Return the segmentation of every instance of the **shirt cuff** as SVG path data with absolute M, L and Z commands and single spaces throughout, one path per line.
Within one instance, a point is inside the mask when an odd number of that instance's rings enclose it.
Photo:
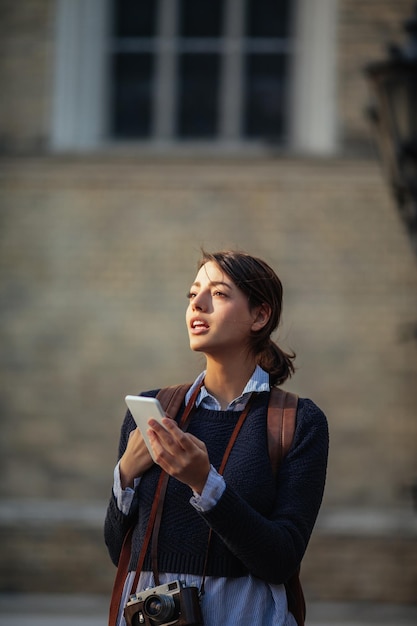
M 127 487 L 123 490 L 121 485 L 119 463 L 118 462 L 114 470 L 113 492 L 118 508 L 124 515 L 128 515 L 134 497 L 135 489 L 138 485 L 140 481 L 140 478 L 136 478 L 134 481 L 134 488 Z
M 198 512 L 207 512 L 214 507 L 222 496 L 226 486 L 223 476 L 218 473 L 212 465 L 207 480 L 201 495 L 193 491 L 193 496 L 191 497 L 190 502 Z

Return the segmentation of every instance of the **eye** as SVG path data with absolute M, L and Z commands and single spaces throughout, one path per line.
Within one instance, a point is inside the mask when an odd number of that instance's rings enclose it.
M 220 297 L 225 297 L 223 298 L 227 297 L 227 294 L 218 290 L 213 292 L 213 296 Z
M 193 299 L 196 295 L 196 293 L 191 291 L 187 293 L 186 296 L 189 299 Z

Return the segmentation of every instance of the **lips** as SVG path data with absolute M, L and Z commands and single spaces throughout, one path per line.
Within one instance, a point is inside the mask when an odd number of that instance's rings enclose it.
M 197 332 L 195 333 L 202 332 L 208 330 L 209 326 L 205 321 L 198 318 L 193 318 L 190 322 L 190 327 L 192 331 Z

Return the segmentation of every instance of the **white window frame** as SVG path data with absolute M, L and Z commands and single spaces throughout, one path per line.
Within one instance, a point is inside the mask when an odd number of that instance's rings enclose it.
M 297 4 L 294 27 L 296 42 L 293 58 L 292 81 L 290 92 L 290 109 L 292 113 L 289 119 L 289 146 L 296 152 L 308 153 L 320 155 L 330 155 L 335 153 L 338 147 L 337 134 L 337 46 L 338 0 L 297 0 Z
M 56 48 L 53 90 L 53 109 L 50 146 L 53 151 L 85 151 L 111 149 L 116 143 L 108 139 L 108 86 L 107 81 L 109 17 L 109 0 L 56 0 Z M 334 154 L 337 148 L 336 123 L 336 52 L 337 0 L 296 0 L 294 31 L 295 35 L 290 72 L 291 80 L 288 97 L 289 120 L 287 151 L 323 155 Z M 221 81 L 228 85 L 233 84 L 233 89 L 220 89 L 222 100 L 220 104 L 220 130 L 218 139 L 210 145 L 221 151 L 237 149 L 242 150 L 247 143 L 240 135 L 241 121 L 240 99 L 233 94 L 243 94 L 242 51 L 239 44 L 243 23 L 242 0 L 228 0 L 226 7 L 226 25 L 228 52 L 222 67 Z M 175 99 L 175 57 L 167 44 L 175 31 L 176 0 L 161 0 L 159 32 L 161 45 L 157 58 L 157 68 L 154 136 L 145 145 L 150 149 L 160 147 L 178 149 L 173 127 Z

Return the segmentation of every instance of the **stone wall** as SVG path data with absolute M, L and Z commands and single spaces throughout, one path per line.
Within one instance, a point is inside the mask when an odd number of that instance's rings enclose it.
M 284 320 L 277 339 L 297 352 L 298 372 L 289 386 L 319 403 L 329 416 L 332 438 L 327 498 L 330 504 L 387 505 L 410 502 L 410 487 L 417 476 L 415 407 L 416 403 L 417 344 L 407 336 L 417 311 L 417 271 L 409 243 L 385 190 L 377 167 L 365 161 L 263 160 L 180 162 L 153 162 L 130 159 L 59 159 L 8 160 L 3 164 L 1 184 L 2 217 L 1 242 L 2 346 L 2 466 L 9 479 L 0 486 L 1 495 L 18 497 L 103 498 L 108 492 L 125 394 L 193 378 L 202 366 L 201 360 L 189 352 L 184 321 L 185 294 L 194 274 L 200 248 L 239 247 L 263 256 L 278 270 L 285 288 Z
M 55 0 L 26 0 L 22 3 L 11 0 L 0 0 L 0 82 L 2 94 L 0 101 L 0 153 L 38 153 L 44 151 L 49 139 L 50 119 L 52 108 L 52 78 L 53 72 Z

